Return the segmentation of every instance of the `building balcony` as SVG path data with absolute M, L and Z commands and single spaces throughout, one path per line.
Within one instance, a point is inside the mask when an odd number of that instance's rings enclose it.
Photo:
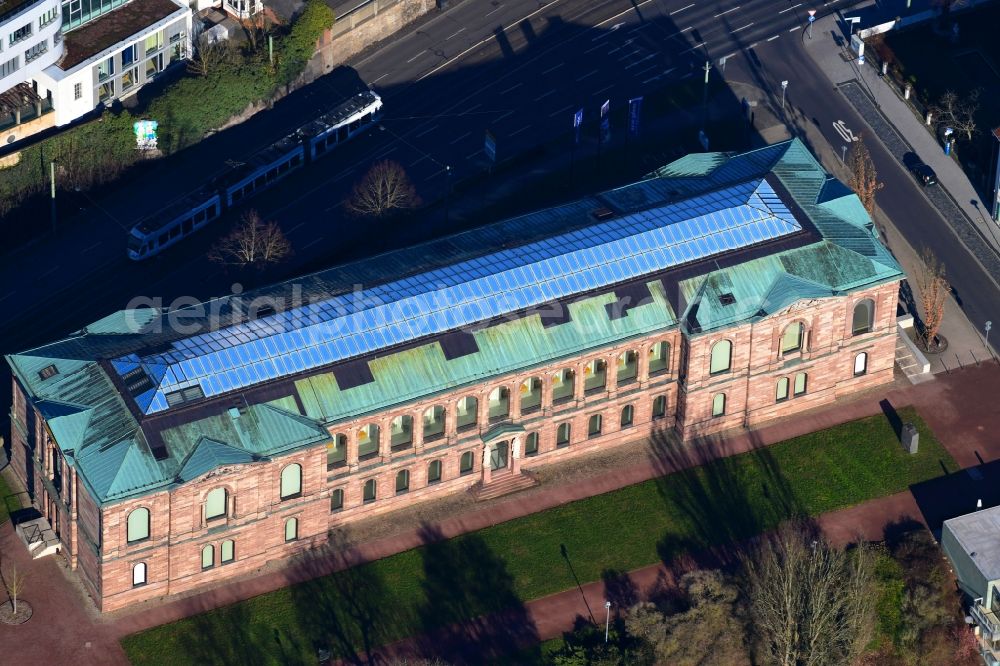
M 984 599 L 980 598 L 975 600 L 971 608 L 971 614 L 980 628 L 980 635 L 984 642 L 991 644 L 1000 641 L 1000 619 L 993 611 L 988 609 L 982 604 Z

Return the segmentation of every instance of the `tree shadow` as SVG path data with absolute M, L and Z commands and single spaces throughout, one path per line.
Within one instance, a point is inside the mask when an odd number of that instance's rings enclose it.
M 696 558 L 701 567 L 725 567 L 735 564 L 738 558 L 730 544 L 738 543 L 774 527 L 783 520 L 801 515 L 803 511 L 789 484 L 772 455 L 755 432 L 749 432 L 750 451 L 735 456 L 732 444 L 717 436 L 699 437 L 687 444 L 680 442 L 672 431 L 655 432 L 651 439 L 653 463 L 659 474 L 656 485 L 666 511 L 677 518 L 676 529 L 664 535 L 657 546 L 661 561 L 670 564 L 685 554 Z
M 420 551 L 423 562 L 424 579 L 422 583 L 425 600 L 418 612 L 423 633 L 417 641 L 416 649 L 424 656 L 441 658 L 452 663 L 482 663 L 515 650 L 530 648 L 537 650 L 539 639 L 534 623 L 514 588 L 514 581 L 504 560 L 495 554 L 480 536 L 472 534 L 447 541 L 436 527 L 424 524 L 419 532 L 425 545 Z
M 254 624 L 246 603 L 238 603 L 210 612 L 196 615 L 183 622 L 191 623 L 184 633 L 184 647 L 187 659 L 192 663 L 215 664 L 260 663 L 264 655 L 279 659 L 280 654 L 270 642 L 269 632 L 259 631 L 260 627 Z M 281 663 L 300 663 L 302 659 L 287 659 Z
M 602 580 L 604 584 L 606 600 L 610 602 L 616 613 L 629 608 L 640 601 L 638 588 L 626 572 L 612 569 L 607 569 L 602 572 Z
M 357 555 L 340 532 L 332 531 L 326 544 L 297 556 L 297 567 L 313 579 L 289 588 L 293 608 L 296 614 L 296 622 L 309 644 L 306 649 L 315 658 L 327 653 L 332 657 L 353 664 L 373 663 L 376 658 L 375 651 L 378 646 L 400 637 L 393 633 L 400 611 L 388 587 L 376 568 L 371 564 L 350 566 L 359 560 Z M 332 563 L 337 572 L 328 575 Z

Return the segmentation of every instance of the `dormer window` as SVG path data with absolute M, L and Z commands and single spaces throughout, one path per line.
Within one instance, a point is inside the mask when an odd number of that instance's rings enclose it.
M 50 364 L 39 371 L 39 375 L 42 380 L 46 380 L 60 373 L 54 364 Z

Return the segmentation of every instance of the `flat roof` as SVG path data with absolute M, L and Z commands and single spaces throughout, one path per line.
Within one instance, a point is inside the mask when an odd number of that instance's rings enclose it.
M 64 56 L 57 65 L 65 71 L 71 69 L 91 57 L 130 37 L 163 19 L 185 8 L 172 0 L 133 0 L 98 18 L 64 34 Z
M 955 538 L 976 565 L 979 570 L 987 580 L 1000 580 L 1000 506 L 989 509 L 985 509 L 944 521 L 943 525 Z

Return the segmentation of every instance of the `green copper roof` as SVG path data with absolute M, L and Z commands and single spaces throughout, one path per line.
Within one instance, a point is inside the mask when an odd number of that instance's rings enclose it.
M 798 300 L 830 297 L 902 278 L 901 269 L 882 245 L 858 198 L 824 171 L 800 141 L 794 140 L 741 154 L 709 153 L 685 156 L 635 183 L 550 209 L 271 286 L 240 298 L 269 297 L 288 303 L 294 293 L 306 300 L 297 313 L 320 309 L 356 284 L 374 285 L 388 303 L 397 298 L 390 285 L 410 281 L 410 291 L 431 269 L 448 273 L 452 291 L 464 294 L 466 274 L 456 266 L 473 265 L 486 276 L 497 268 L 480 259 L 499 249 L 524 272 L 538 267 L 517 252 L 532 256 L 546 244 L 587 237 L 574 269 L 560 288 L 573 297 L 549 296 L 568 309 L 569 317 L 542 324 L 542 308 L 493 308 L 507 313 L 454 332 L 404 336 L 407 343 L 385 342 L 375 350 L 332 363 L 308 356 L 308 345 L 295 343 L 300 367 L 274 367 L 265 379 L 244 376 L 246 360 L 224 342 L 230 338 L 246 343 L 249 330 L 265 327 L 267 317 L 248 318 L 236 297 L 217 299 L 206 306 L 220 316 L 197 321 L 197 333 L 223 366 L 232 390 L 216 388 L 150 414 L 150 398 L 164 382 L 192 382 L 185 372 L 203 373 L 211 384 L 218 378 L 192 358 L 186 371 L 168 364 L 164 355 L 191 336 L 164 326 L 169 314 L 150 309 L 112 313 L 68 338 L 6 359 L 93 497 L 100 503 L 114 502 L 184 483 L 223 465 L 246 464 L 326 441 L 328 426 L 404 403 L 680 325 L 688 335 L 770 316 Z M 263 337 L 255 341 L 255 364 L 287 352 Z M 413 324 L 397 316 L 381 327 L 396 333 Z M 683 227 L 690 236 L 681 244 L 668 242 Z M 559 264 L 561 254 L 547 250 L 548 263 Z M 634 298 L 623 315 L 618 306 Z M 302 335 L 293 325 L 286 337 Z M 641 230 L 645 245 L 635 244 Z M 730 224 L 741 216 L 748 224 Z

